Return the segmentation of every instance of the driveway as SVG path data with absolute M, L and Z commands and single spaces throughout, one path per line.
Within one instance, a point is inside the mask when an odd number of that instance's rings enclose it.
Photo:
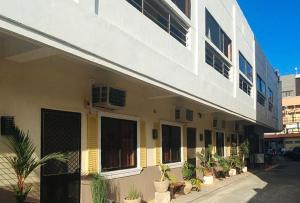
M 300 203 L 300 162 L 283 161 L 279 166 L 269 171 L 259 172 L 255 174 L 249 173 L 246 175 L 241 175 L 229 184 L 223 187 L 221 187 L 211 192 L 200 195 L 201 191 L 198 197 L 195 197 L 189 201 L 185 201 L 183 202 L 204 203 Z

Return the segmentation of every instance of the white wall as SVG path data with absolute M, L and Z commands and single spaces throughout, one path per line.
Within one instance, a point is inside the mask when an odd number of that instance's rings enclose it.
M 124 0 L 101 0 L 99 7 L 99 15 L 95 13 L 95 2 L 91 0 L 82 0 L 76 1 L 68 0 L 60 1 L 56 0 L 46 1 L 34 0 L 30 1 L 17 0 L 5 2 L 5 6 L 0 6 L 0 28 L 9 30 L 57 48 L 93 62 L 103 65 L 112 70 L 121 72 L 175 92 L 196 101 L 216 108 L 250 121 L 256 122 L 255 90 L 251 98 L 238 88 L 238 50 L 241 50 L 250 63 L 255 67 L 254 36 L 247 22 L 235 0 L 217 0 L 213 1 L 209 0 L 193 2 L 194 6 L 191 21 L 191 39 L 190 46 L 186 48 L 182 45 Z M 209 10 L 233 42 L 234 49 L 231 76 L 229 81 L 205 63 L 205 7 Z M 23 25 L 27 26 L 25 30 Z

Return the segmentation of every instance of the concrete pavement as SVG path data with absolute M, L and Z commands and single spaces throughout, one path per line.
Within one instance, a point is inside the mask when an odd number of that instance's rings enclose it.
M 184 203 L 188 202 L 199 203 L 267 203 L 300 203 L 300 162 L 294 162 L 282 161 L 279 166 L 271 170 L 258 172 L 254 174 L 250 173 L 246 173 L 232 178 L 227 179 L 224 181 L 219 181 L 215 184 L 211 186 L 205 186 L 201 192 L 194 192 L 188 195 L 178 197 L 177 199 L 172 201 L 172 203 Z

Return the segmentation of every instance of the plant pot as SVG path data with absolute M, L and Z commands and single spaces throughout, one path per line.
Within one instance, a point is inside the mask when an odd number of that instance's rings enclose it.
M 169 180 L 164 180 L 166 181 L 154 181 L 154 185 L 156 192 L 162 193 L 167 191 L 169 186 Z
M 185 185 L 183 191 L 184 194 L 186 195 L 190 193 L 193 187 L 193 186 L 189 181 L 185 181 Z
M 124 199 L 124 203 L 141 203 L 141 198 L 139 197 L 138 199 L 130 200 Z
M 242 170 L 243 173 L 246 173 L 247 171 L 247 167 L 243 167 Z
M 230 169 L 229 172 L 229 176 L 235 176 L 236 174 L 236 169 Z
M 203 182 L 206 186 L 207 185 L 213 184 L 213 176 L 212 175 L 208 176 L 204 175 L 206 176 L 203 176 Z

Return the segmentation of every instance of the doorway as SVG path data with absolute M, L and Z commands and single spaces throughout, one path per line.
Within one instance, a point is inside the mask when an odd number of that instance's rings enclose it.
M 67 161 L 64 163 L 56 161 L 50 161 L 45 165 L 41 167 L 41 202 L 46 203 L 80 203 L 80 188 L 81 156 L 81 114 L 79 113 L 42 109 L 41 116 L 42 125 L 41 140 L 41 156 L 43 157 L 51 153 L 57 152 L 64 153 L 67 157 Z
M 188 162 L 195 166 L 196 166 L 196 129 L 194 128 L 187 128 L 187 158 Z
M 224 133 L 220 132 L 216 132 L 216 147 L 217 151 L 216 151 L 218 156 L 222 156 L 223 158 L 224 154 Z

